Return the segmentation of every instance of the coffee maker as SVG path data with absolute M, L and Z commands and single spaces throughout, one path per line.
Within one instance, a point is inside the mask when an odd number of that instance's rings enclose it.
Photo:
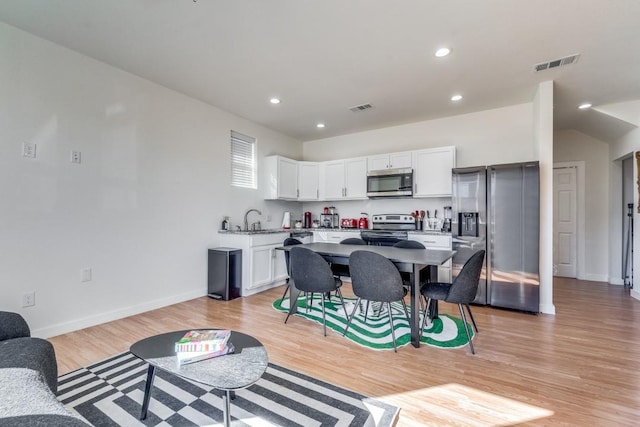
M 312 228 L 312 213 L 307 211 L 308 212 L 304 212 L 303 219 L 303 228 L 308 229 L 308 228 Z
M 331 206 L 332 207 L 325 207 L 323 211 L 320 215 L 320 228 L 339 228 L 339 215 L 335 212 L 335 207 Z

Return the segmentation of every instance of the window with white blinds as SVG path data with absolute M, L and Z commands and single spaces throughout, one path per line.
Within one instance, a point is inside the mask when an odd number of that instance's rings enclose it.
M 257 189 L 256 168 L 256 139 L 252 137 L 241 134 L 232 130 L 231 133 L 231 185 L 239 187 Z

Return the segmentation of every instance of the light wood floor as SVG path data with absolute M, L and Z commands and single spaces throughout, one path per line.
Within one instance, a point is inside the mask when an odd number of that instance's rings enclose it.
M 253 296 L 226 302 L 212 300 L 205 297 L 90 328 L 51 338 L 57 352 L 60 374 L 70 371 L 128 349 L 132 343 L 147 336 L 172 330 L 205 327 L 233 329 L 253 335 L 266 346 L 270 361 L 355 391 L 384 400 L 401 407 L 398 426 L 435 425 L 478 425 L 482 426 L 519 425 L 632 426 L 640 425 L 640 302 L 630 297 L 623 287 L 583 281 L 556 279 L 554 283 L 554 299 L 557 315 L 533 315 L 485 307 L 472 307 L 480 332 L 474 341 L 477 355 L 472 356 L 467 348 L 447 350 L 423 346 L 419 349 L 408 346 L 401 348 L 396 355 L 393 351 L 378 352 L 362 348 L 331 331 L 323 338 L 321 326 L 298 317 L 291 318 L 287 324 L 283 323 L 285 315 L 271 308 L 272 301 L 282 295 L 282 287 Z M 457 306 L 442 303 L 441 311 L 457 315 Z M 346 295 L 351 291 L 345 283 Z

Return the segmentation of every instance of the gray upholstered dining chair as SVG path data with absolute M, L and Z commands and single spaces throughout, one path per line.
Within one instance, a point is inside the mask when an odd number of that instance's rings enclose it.
M 317 293 L 321 294 L 321 303 L 323 323 L 323 332 L 326 337 L 325 294 L 336 291 L 341 301 L 346 317 L 347 314 L 342 295 L 340 289 L 341 281 L 333 275 L 330 267 L 326 260 L 320 255 L 306 248 L 298 246 L 290 249 L 291 277 L 297 289 L 308 294 L 313 298 L 313 294 Z M 290 315 L 289 311 L 285 320 L 286 324 Z
M 289 284 L 291 272 L 290 267 L 290 255 L 288 251 L 284 253 L 286 266 L 288 276 L 286 280 L 286 286 L 281 300 L 285 300 L 284 299 L 288 291 L 290 291 L 290 286 Z M 289 237 L 284 240 L 283 246 L 298 245 L 303 243 L 299 240 L 294 238 Z
M 350 277 L 349 266 L 340 264 L 331 264 L 331 268 L 333 273 L 336 277 Z M 366 241 L 362 239 L 358 238 L 346 238 L 341 241 L 340 244 L 361 245 L 367 245 Z
M 410 240 L 401 240 L 392 246 L 397 248 L 414 249 L 427 249 L 422 243 L 416 241 Z M 411 280 L 411 273 L 405 272 L 400 272 L 406 292 L 408 293 L 412 285 Z M 425 269 L 420 272 L 420 285 L 422 286 L 428 282 L 430 278 L 428 269 Z M 421 298 L 420 302 L 422 310 L 424 309 Z
M 392 246 L 397 248 L 416 249 L 426 249 L 422 243 L 416 241 L 408 240 L 401 240 Z M 403 279 L 405 286 L 409 287 L 413 284 L 410 283 L 410 273 L 404 272 L 400 272 Z M 428 274 L 428 270 L 424 270 L 420 272 L 420 281 L 421 285 L 427 282 L 429 278 Z
M 408 310 L 404 301 L 405 292 L 402 279 L 396 266 L 386 257 L 370 251 L 359 250 L 351 253 L 349 263 L 351 271 L 352 289 L 358 299 L 348 319 L 343 336 L 346 334 L 353 318 L 360 305 L 362 299 L 369 301 L 386 303 L 389 316 L 394 349 L 397 353 L 394 325 L 391 307 L 391 302 L 401 301 L 405 314 L 409 320 Z M 365 311 L 365 322 L 366 320 L 366 309 Z
M 465 263 L 457 277 L 454 279 L 453 283 L 429 282 L 421 287 L 421 293 L 426 300 L 426 307 L 430 307 L 431 301 L 436 300 L 457 304 L 458 306 L 468 339 L 471 353 L 475 354 L 463 306 L 466 307 L 473 324 L 476 333 L 479 331 L 469 305 L 475 299 L 477 291 L 485 254 L 485 250 L 480 250 L 472 255 Z M 431 316 L 425 313 L 423 320 L 421 331 L 421 337 L 426 323 L 426 319 Z

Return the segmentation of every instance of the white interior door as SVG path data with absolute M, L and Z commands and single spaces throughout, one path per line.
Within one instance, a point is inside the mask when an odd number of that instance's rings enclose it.
M 575 278 L 577 269 L 576 243 L 577 223 L 577 185 L 576 181 L 577 171 L 575 167 L 564 167 L 560 168 L 554 168 L 553 189 L 553 208 L 554 212 L 553 233 L 553 259 L 556 276 Z

